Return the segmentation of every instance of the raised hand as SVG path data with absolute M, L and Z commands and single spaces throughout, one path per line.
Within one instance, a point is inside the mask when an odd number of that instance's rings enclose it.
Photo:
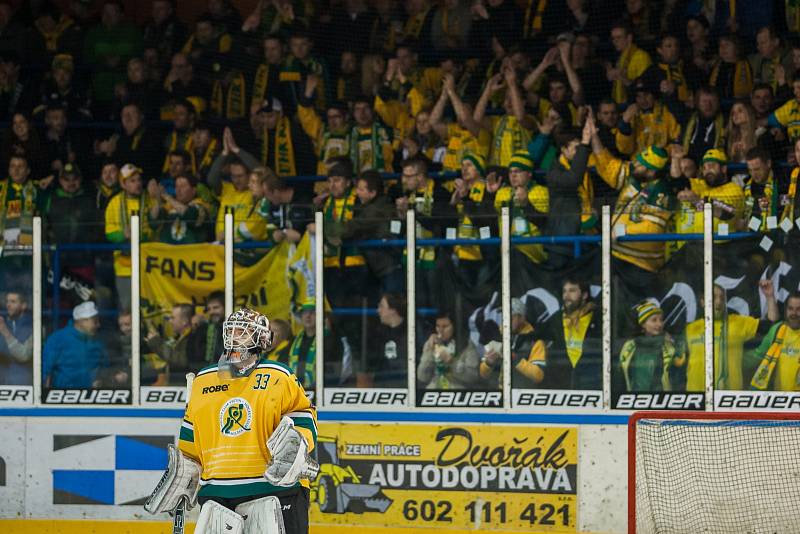
M 226 127 L 223 135 L 224 141 L 229 151 L 234 154 L 238 154 L 240 152 L 240 148 L 236 142 L 231 129 L 228 127 Z
M 562 40 L 558 42 L 557 49 L 562 62 L 568 63 L 570 59 L 570 55 L 572 44 L 568 41 Z
M 583 128 L 582 135 L 582 144 L 590 144 L 592 137 L 596 134 L 598 130 L 596 126 L 594 117 L 590 107 L 587 112 L 587 117 Z
M 515 201 L 517 205 L 525 205 L 528 201 L 528 191 L 525 187 L 519 186 L 515 187 L 514 194 Z
M 390 82 L 394 79 L 397 74 L 399 70 L 399 64 L 397 58 L 392 58 L 388 60 L 387 65 L 385 77 L 386 81 Z
M 516 70 L 510 65 L 505 65 L 502 70 L 502 74 L 505 81 L 509 86 L 516 84 L 517 78 Z
M 539 130 L 541 134 L 547 135 L 551 134 L 557 125 L 561 122 L 561 118 L 559 114 L 555 109 L 551 108 L 547 113 L 543 121 L 540 126 Z
M 250 14 L 244 22 L 241 30 L 245 33 L 255 30 L 260 24 L 261 18 L 261 14 L 263 7 L 263 0 L 259 0 L 259 1 L 252 13 Z
M 551 47 L 547 52 L 542 60 L 545 65 L 549 66 L 554 65 L 558 61 L 560 54 L 559 47 Z
M 503 176 L 497 176 L 497 172 L 490 172 L 486 177 L 486 190 L 490 193 L 494 194 L 501 188 L 503 181 Z
M 486 87 L 493 93 L 497 92 L 503 88 L 505 84 L 502 73 L 498 73 L 491 77 Z
M 453 193 L 451 197 L 451 204 L 455 204 L 462 199 L 466 195 L 467 191 L 467 186 L 465 181 L 461 178 L 454 179 L 454 189 Z
M 313 95 L 319 85 L 320 81 L 320 77 L 316 74 L 309 74 L 306 79 L 305 88 L 305 94 L 308 98 Z
M 147 190 L 150 197 L 154 199 L 157 199 L 161 197 L 161 189 L 158 183 L 155 179 L 151 179 L 147 185 Z
M 772 279 L 765 279 L 759 281 L 759 288 L 762 294 L 767 298 L 771 298 L 775 296 L 774 285 Z
M 446 73 L 443 77 L 443 87 L 445 91 L 449 94 L 453 94 L 455 91 L 455 80 L 452 74 Z
M 683 146 L 679 143 L 672 143 L 669 150 L 670 154 L 673 159 L 681 159 L 686 156 L 686 151 Z
M 409 206 L 409 199 L 405 196 L 400 196 L 395 201 L 395 205 L 399 216 L 405 217 L 407 211 Z
M 482 19 L 488 19 L 489 17 L 488 11 L 481 0 L 476 0 L 472 5 L 470 9 L 471 12 L 474 17 L 478 17 Z
M 634 103 L 627 107 L 622 116 L 622 120 L 627 123 L 631 123 L 633 119 L 639 111 L 638 106 Z

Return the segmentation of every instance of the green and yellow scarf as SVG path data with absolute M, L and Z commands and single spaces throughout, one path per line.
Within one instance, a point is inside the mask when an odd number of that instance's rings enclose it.
M 227 119 L 238 119 L 246 116 L 246 91 L 244 75 L 240 72 L 236 72 L 228 85 L 224 88 L 222 80 L 215 80 L 213 85 L 211 99 L 211 111 L 214 116 Z
M 380 171 L 384 170 L 384 159 L 382 138 L 389 138 L 384 129 L 383 129 L 377 121 L 373 122 L 369 136 L 370 142 L 370 154 L 362 155 L 359 144 L 366 136 L 360 133 L 360 129 L 357 125 L 352 128 L 350 136 L 350 156 L 356 170 L 359 172 L 372 169 Z
M 297 175 L 294 149 L 291 134 L 291 125 L 288 117 L 282 117 L 276 126 L 275 133 L 275 146 L 274 169 L 278 176 L 293 176 Z M 268 159 L 270 144 L 270 138 L 268 129 L 264 128 L 263 133 L 261 157 L 261 164 L 268 167 Z

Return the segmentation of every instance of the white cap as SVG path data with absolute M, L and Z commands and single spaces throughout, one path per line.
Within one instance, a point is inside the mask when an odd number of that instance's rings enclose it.
M 521 299 L 517 298 L 511 298 L 511 314 L 514 315 L 514 314 L 525 315 L 525 307 Z
M 281 101 L 274 97 L 263 101 L 259 112 L 267 113 L 272 112 L 280 112 L 283 110 Z
M 73 310 L 73 320 L 79 320 L 91 318 L 97 316 L 99 313 L 95 304 L 93 301 L 86 301 L 76 306 Z
M 133 176 L 137 174 L 142 174 L 142 169 L 131 163 L 127 163 L 121 168 L 120 173 L 121 181 L 123 182 Z

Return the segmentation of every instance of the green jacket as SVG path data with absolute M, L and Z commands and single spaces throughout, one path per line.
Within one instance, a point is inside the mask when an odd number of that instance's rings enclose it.
M 671 391 L 672 387 L 669 373 L 675 357 L 679 352 L 669 335 L 652 336 L 642 336 L 626 341 L 621 350 L 619 366 L 625 381 L 625 391 L 632 392 Z
M 113 100 L 115 83 L 124 83 L 127 79 L 127 61 L 141 54 L 142 48 L 142 37 L 138 28 L 133 24 L 126 22 L 122 22 L 113 28 L 108 28 L 101 24 L 91 28 L 86 36 L 84 44 L 84 57 L 86 62 L 92 69 L 92 92 L 94 100 L 101 102 L 109 102 Z

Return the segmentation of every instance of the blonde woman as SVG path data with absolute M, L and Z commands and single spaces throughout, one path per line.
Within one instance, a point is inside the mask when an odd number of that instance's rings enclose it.
M 726 130 L 728 132 L 727 149 L 727 153 L 731 162 L 744 162 L 746 152 L 757 145 L 755 112 L 750 104 L 744 101 L 738 101 L 732 105 Z
M 267 167 L 257 166 L 250 172 L 248 180 L 248 188 L 253 200 L 247 205 L 243 205 L 234 212 L 234 242 L 259 241 L 270 241 L 273 233 L 276 228 L 271 218 L 271 210 L 272 206 L 266 195 L 267 191 L 265 185 L 268 179 L 272 179 L 276 176 L 273 170 Z M 237 249 L 234 253 L 234 259 L 239 265 L 248 266 L 255 264 L 269 249 L 256 248 L 258 249 Z
M 375 54 L 371 54 L 363 56 L 361 69 L 362 73 L 361 80 L 361 88 L 363 95 L 372 96 L 376 95 L 378 90 L 382 84 L 386 69 L 386 61 L 381 55 Z

